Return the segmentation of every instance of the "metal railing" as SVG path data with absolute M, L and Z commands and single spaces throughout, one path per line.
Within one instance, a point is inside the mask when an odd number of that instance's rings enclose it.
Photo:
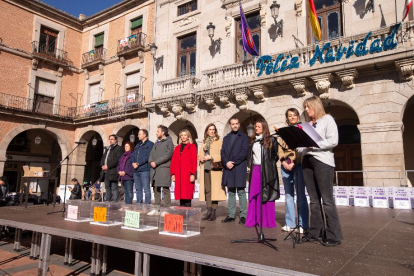
M 365 181 L 365 186 L 368 186 L 368 175 L 367 173 L 371 172 L 378 173 L 387 172 L 391 172 L 398 173 L 399 177 L 399 182 L 401 187 L 403 187 L 402 182 L 402 177 L 401 170 L 352 170 L 350 171 L 335 171 L 336 182 L 337 181 L 338 183 L 338 173 L 362 173 L 364 177 Z
M 40 58 L 53 62 L 66 65 L 72 65 L 72 61 L 69 61 L 67 52 L 63 50 L 55 48 L 55 46 L 54 45 L 50 45 L 42 44 L 37 41 L 33 41 L 32 44 L 32 55 L 33 55 Z
M 49 116 L 65 118 L 73 118 L 74 114 L 75 108 L 61 105 L 48 103 L 27 98 L 17 96 L 3 93 L 0 93 L 0 108 L 2 108 L 30 112 L 44 115 Z
M 92 50 L 83 54 L 82 57 L 82 66 L 87 66 L 98 61 L 104 61 L 105 59 L 106 53 L 106 49 L 104 48 L 99 48 Z
M 53 104 L 45 102 L 3 93 L 0 93 L 0 108 L 16 110 L 33 113 L 49 116 L 75 120 L 89 117 L 126 112 L 133 109 L 139 109 L 143 108 L 144 99 L 142 95 L 137 93 L 124 96 L 82 106 L 74 107 L 70 107 L 57 104 Z
M 118 55 L 128 52 L 135 49 L 144 48 L 146 44 L 146 39 L 147 35 L 144 33 L 139 33 L 130 36 L 126 38 L 118 40 L 117 51 Z

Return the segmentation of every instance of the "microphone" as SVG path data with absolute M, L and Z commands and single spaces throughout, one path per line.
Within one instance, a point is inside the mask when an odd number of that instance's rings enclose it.
M 75 142 L 75 144 L 84 145 L 87 143 L 85 142 Z

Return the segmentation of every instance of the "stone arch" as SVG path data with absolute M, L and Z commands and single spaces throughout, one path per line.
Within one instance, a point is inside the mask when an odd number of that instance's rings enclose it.
M 112 133 L 117 135 L 118 137 L 118 144 L 122 145 L 123 138 L 131 129 L 136 127 L 139 129 L 147 128 L 147 124 L 144 124 L 141 120 L 136 118 L 137 119 L 127 119 L 124 121 L 120 122 L 116 124 L 112 131 Z
M 404 125 L 403 132 L 403 146 L 404 160 L 405 170 L 408 170 L 412 172 L 407 172 L 407 179 L 406 179 L 408 187 L 412 187 L 414 182 L 414 172 L 411 171 L 414 170 L 414 147 L 412 147 L 412 143 L 414 135 L 414 127 L 411 121 L 414 115 L 414 96 L 412 96 L 406 103 L 403 109 L 402 119 L 403 127 Z
M 224 127 L 223 131 L 220 136 L 223 137 L 227 135 L 231 130 L 229 123 L 230 118 L 234 117 L 233 116 L 238 118 L 241 125 L 240 129 L 246 133 L 247 134 L 246 128 L 247 126 L 250 122 L 254 125 L 254 123 L 258 118 L 262 118 L 267 120 L 268 122 L 267 118 L 264 118 L 264 116 L 258 112 L 253 110 L 237 110 L 239 111 L 232 114 L 227 114 L 227 116 L 223 116 L 223 122 L 225 126 Z M 251 114 L 251 119 L 250 117 Z
M 189 130 L 191 134 L 193 141 L 193 142 L 197 144 L 199 137 L 197 130 L 193 123 L 188 120 L 175 120 L 175 121 L 168 125 L 169 133 L 174 143 L 174 144 L 178 144 L 178 135 L 181 130 L 185 128 Z
M 90 131 L 97 132 L 101 137 L 105 146 L 106 145 L 108 144 L 108 138 L 104 129 L 100 126 L 92 125 L 87 126 L 89 127 L 82 128 L 80 132 L 76 135 L 76 141 L 78 141 L 87 142 L 87 138 L 91 138 L 89 137 L 84 137 L 85 134 Z
M 62 157 L 66 157 L 68 153 L 73 149 L 70 142 L 65 135 L 62 135 L 61 130 L 53 127 L 49 127 L 45 125 L 38 125 L 24 124 L 15 128 L 5 135 L 3 140 L 0 145 L 0 175 L 3 175 L 5 162 L 6 162 L 6 152 L 9 144 L 11 143 L 12 139 L 20 133 L 28 130 L 39 129 L 45 131 L 58 141 L 59 146 L 61 151 Z M 62 166 L 61 175 L 61 182 L 65 176 L 64 171 L 64 166 Z

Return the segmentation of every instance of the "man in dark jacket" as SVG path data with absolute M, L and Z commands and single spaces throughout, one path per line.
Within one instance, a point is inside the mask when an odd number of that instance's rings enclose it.
M 174 145 L 171 138 L 168 134 L 168 128 L 162 125 L 159 125 L 156 133 L 157 137 L 157 141 L 154 145 L 150 154 L 148 162 L 150 163 L 151 169 L 151 182 L 154 187 L 154 192 L 155 202 L 156 206 L 161 204 L 161 188 L 163 189 L 164 201 L 165 206 L 169 206 L 171 202 L 170 186 L 171 186 L 170 164 L 174 149 Z
M 136 145 L 132 157 L 132 164 L 134 168 L 134 179 L 137 197 L 137 203 L 141 203 L 143 198 L 143 189 L 145 194 L 145 204 L 150 204 L 151 199 L 150 180 L 150 170 L 151 168 L 148 162 L 149 156 L 154 144 L 148 138 L 148 131 L 145 129 L 140 129 L 138 133 L 138 137 L 140 142 Z
M 71 194 L 69 199 L 81 199 L 82 197 L 82 190 L 81 186 L 76 178 L 73 178 L 71 181 L 74 186 L 68 190 L 72 193 Z
M 101 166 L 103 175 L 102 177 L 105 181 L 105 188 L 106 192 L 105 197 L 105 201 L 110 201 L 113 193 L 113 201 L 117 201 L 119 192 L 118 187 L 118 175 L 117 170 L 118 162 L 120 158 L 123 153 L 122 147 L 118 145 L 117 137 L 114 133 L 109 136 L 109 140 L 110 146 L 106 147 L 103 155 L 101 159 Z
M 223 166 L 222 186 L 227 186 L 229 199 L 228 202 L 228 216 L 222 221 L 223 223 L 235 221 L 236 203 L 236 192 L 238 193 L 240 209 L 240 224 L 245 224 L 247 209 L 247 202 L 245 188 L 246 188 L 247 170 L 247 157 L 249 150 L 249 140 L 247 135 L 240 130 L 240 124 L 238 118 L 232 117 L 229 122 L 232 130 L 229 134 L 224 137 L 221 152 L 221 158 Z

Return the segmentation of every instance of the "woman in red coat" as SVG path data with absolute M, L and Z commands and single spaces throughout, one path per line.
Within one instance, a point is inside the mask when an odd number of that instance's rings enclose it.
M 180 206 L 191 207 L 191 201 L 193 198 L 195 182 L 195 177 L 197 170 L 197 150 L 195 144 L 193 144 L 192 138 L 190 132 L 186 129 L 182 129 L 179 134 L 179 144 L 175 147 L 172 158 L 170 168 L 172 179 L 175 183 L 174 195 L 176 200 L 180 199 Z

